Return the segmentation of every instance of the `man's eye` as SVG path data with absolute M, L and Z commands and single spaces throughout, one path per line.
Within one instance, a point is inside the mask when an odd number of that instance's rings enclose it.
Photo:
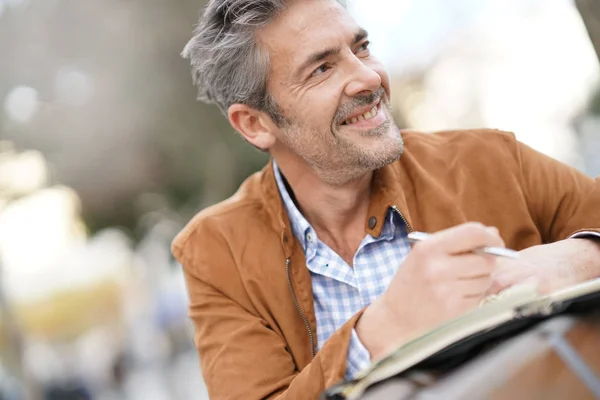
M 326 72 L 330 69 L 330 66 L 326 64 L 323 64 L 316 68 L 311 75 L 311 77 L 314 77 L 322 74 Z
M 360 45 L 357 49 L 357 52 L 366 51 L 370 50 L 369 49 L 370 42 L 368 41 L 366 41 Z

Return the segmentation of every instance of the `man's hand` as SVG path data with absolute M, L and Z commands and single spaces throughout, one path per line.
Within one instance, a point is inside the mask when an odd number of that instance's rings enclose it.
M 590 239 L 578 238 L 564 240 L 550 244 L 534 246 L 519 252 L 520 256 L 518 259 L 498 259 L 497 270 L 493 273 L 494 283 L 490 290 L 490 294 L 498 292 L 526 280 L 535 280 L 540 293 L 547 293 L 554 290 L 595 278 L 600 276 L 600 242 Z
M 475 308 L 490 289 L 493 281 L 491 275 L 496 266 L 496 257 L 470 253 L 475 249 L 486 246 L 505 246 L 495 228 L 488 228 L 476 223 L 468 223 L 433 234 L 426 240 L 415 245 L 403 264 L 397 272 L 385 293 L 371 304 L 364 312 L 357 324 L 356 331 L 361 341 L 369 351 L 372 359 L 377 359 L 386 354 L 392 346 L 405 342 L 433 327 Z

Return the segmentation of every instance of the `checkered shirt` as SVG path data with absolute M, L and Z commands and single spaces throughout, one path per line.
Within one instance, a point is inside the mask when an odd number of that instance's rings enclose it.
M 292 231 L 304 250 L 307 266 L 311 274 L 317 327 L 318 349 L 321 349 L 330 336 L 354 315 L 384 292 L 398 268 L 409 253 L 410 248 L 404 223 L 397 213 L 390 208 L 386 215 L 381 235 L 377 238 L 367 234 L 360 244 L 353 260 L 353 267 L 349 266 L 344 260 L 318 238 L 314 229 L 299 211 L 288 193 L 277 165 L 274 161 L 273 165 L 278 188 L 292 225 Z M 360 341 L 353 329 L 347 356 L 346 378 L 351 379 L 361 370 L 370 365 L 370 354 Z

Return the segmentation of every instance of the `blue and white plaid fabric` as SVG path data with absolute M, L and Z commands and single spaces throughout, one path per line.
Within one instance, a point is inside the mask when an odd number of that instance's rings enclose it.
M 377 238 L 367 235 L 360 244 L 351 267 L 331 249 L 319 240 L 313 228 L 296 207 L 287 191 L 277 164 L 273 164 L 278 187 L 291 222 L 293 232 L 305 252 L 307 267 L 311 274 L 317 325 L 318 346 L 320 350 L 329 337 L 355 314 L 382 294 L 388 286 L 395 273 L 410 251 L 405 225 L 399 216 L 392 209 L 388 210 L 381 235 Z M 353 330 L 348 355 L 346 378 L 350 379 L 370 364 L 370 355 Z

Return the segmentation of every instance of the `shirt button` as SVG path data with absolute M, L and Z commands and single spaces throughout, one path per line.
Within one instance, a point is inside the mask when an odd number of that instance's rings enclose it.
M 313 234 L 311 233 L 313 232 L 308 232 L 307 235 L 307 239 L 309 242 L 313 242 L 314 238 Z
M 368 225 L 369 229 L 374 229 L 377 224 L 377 220 L 376 217 L 372 216 L 371 216 L 368 221 Z

